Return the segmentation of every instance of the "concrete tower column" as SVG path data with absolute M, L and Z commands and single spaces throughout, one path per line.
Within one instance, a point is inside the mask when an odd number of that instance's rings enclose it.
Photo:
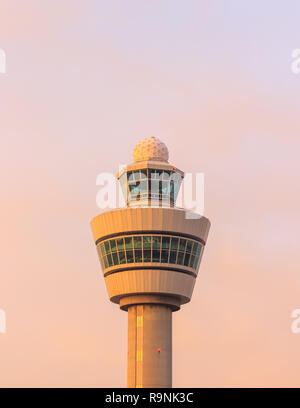
M 127 382 L 129 388 L 168 388 L 172 387 L 172 312 L 171 307 L 165 305 L 151 304 L 142 304 L 128 307 L 128 361 Z

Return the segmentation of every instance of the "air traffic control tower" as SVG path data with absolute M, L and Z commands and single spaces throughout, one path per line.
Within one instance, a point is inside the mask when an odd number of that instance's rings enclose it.
M 183 208 L 176 208 L 175 202 L 185 173 L 168 163 L 169 155 L 166 145 L 153 136 L 143 140 L 136 145 L 133 154 L 134 162 L 121 170 L 117 176 L 120 182 L 126 203 L 126 207 L 102 213 L 94 218 L 91 223 L 95 243 L 97 248 L 110 301 L 119 305 L 122 310 L 128 312 L 128 358 L 127 385 L 134 388 L 147 387 L 172 387 L 172 313 L 179 310 L 181 306 L 191 300 L 192 295 L 210 226 L 210 221 L 206 217 L 191 218 Z

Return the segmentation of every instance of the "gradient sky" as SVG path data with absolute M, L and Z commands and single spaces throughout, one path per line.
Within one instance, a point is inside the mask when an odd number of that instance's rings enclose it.
M 102 172 L 117 172 L 119 164 L 131 162 L 134 145 L 142 138 L 155 134 L 169 146 L 170 162 L 185 172 L 205 172 L 205 214 L 213 223 L 191 303 L 173 315 L 173 386 L 215 387 L 238 386 L 300 386 L 300 336 L 291 332 L 291 311 L 300 307 L 300 211 L 299 175 L 300 171 L 300 76 L 291 72 L 291 52 L 300 47 L 300 4 L 298 0 L 217 0 L 204 1 L 194 0 L 113 0 L 2 0 L 0 4 L 0 47 L 7 55 L 7 74 L 0 74 L 1 206 L 0 309 L 6 310 L 7 334 L 0 334 L 0 386 L 68 386 L 97 387 L 126 385 L 127 315 L 109 302 L 89 224 L 90 219 L 100 212 L 96 205 L 96 176 Z

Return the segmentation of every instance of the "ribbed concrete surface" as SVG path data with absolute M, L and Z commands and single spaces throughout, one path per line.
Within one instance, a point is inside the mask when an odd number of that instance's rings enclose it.
M 141 270 L 130 270 L 108 275 L 105 279 L 107 290 L 111 301 L 118 304 L 121 298 L 125 296 L 139 294 L 157 294 L 174 295 L 181 299 L 182 304 L 190 301 L 196 280 L 193 276 L 170 270 Z
M 156 208 L 152 207 L 136 208 L 131 208 L 127 207 L 125 208 L 111 211 L 103 213 L 92 219 L 91 224 L 95 242 L 100 238 L 112 234 L 133 231 L 155 230 L 169 232 L 176 232 L 184 234 L 189 234 L 199 238 L 206 242 L 210 226 L 210 222 L 207 218 L 203 217 L 196 219 L 188 219 L 186 210 L 174 208 Z

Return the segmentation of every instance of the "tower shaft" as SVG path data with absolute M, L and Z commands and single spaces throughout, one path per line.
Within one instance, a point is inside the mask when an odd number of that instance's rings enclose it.
M 133 388 L 149 388 L 153 387 L 158 388 L 172 388 L 172 308 L 166 305 L 152 304 L 141 304 L 128 307 L 128 362 L 127 379 L 128 387 Z

